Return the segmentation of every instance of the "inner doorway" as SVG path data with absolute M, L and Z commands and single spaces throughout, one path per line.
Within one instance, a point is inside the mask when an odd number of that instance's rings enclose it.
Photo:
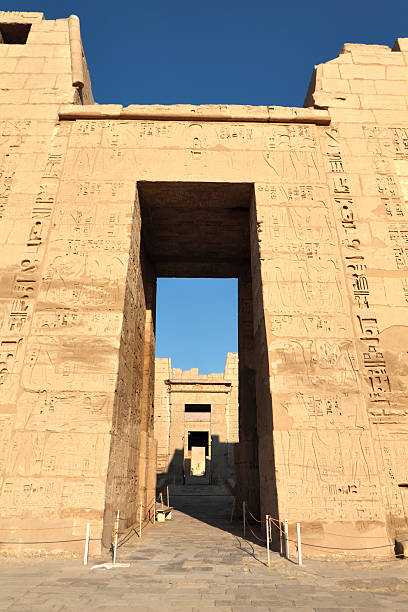
M 187 278 L 175 279 L 159 278 L 157 283 L 154 436 L 158 444 L 157 455 L 157 484 L 159 490 L 168 485 L 172 487 L 189 486 L 208 485 L 223 487 L 232 494 L 236 482 L 234 450 L 239 441 L 238 435 L 238 279 Z

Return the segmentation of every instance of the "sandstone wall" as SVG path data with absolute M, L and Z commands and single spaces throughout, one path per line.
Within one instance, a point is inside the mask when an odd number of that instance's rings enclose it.
M 393 48 L 377 45 L 344 45 L 338 58 L 316 68 L 314 89 L 310 90 L 308 99 L 318 107 L 329 106 L 333 125 L 321 140 L 321 149 L 325 159 L 325 170 L 337 225 L 356 342 L 356 355 L 360 376 L 359 382 L 365 401 L 363 410 L 369 421 L 368 434 L 372 439 L 374 459 L 372 470 L 379 476 L 379 488 L 375 490 L 371 479 L 365 485 L 360 473 L 370 474 L 364 464 L 352 471 L 353 479 L 338 485 L 339 494 L 350 497 L 361 495 L 364 488 L 377 494 L 385 510 L 389 533 L 403 536 L 407 526 L 407 504 L 406 489 L 399 486 L 407 481 L 406 459 L 408 436 L 406 419 L 408 359 L 407 352 L 408 261 L 407 256 L 408 208 L 408 39 L 398 39 Z M 361 428 L 359 416 L 361 409 L 356 406 L 353 416 L 355 424 Z M 360 446 L 366 451 L 365 435 L 360 435 Z M 354 512 L 365 518 L 366 514 L 357 506 Z M 339 461 L 346 475 L 348 470 L 343 458 Z M 369 518 L 378 520 L 377 512 L 372 509 Z M 341 409 L 343 418 L 348 414 Z
M 76 539 L 83 537 L 86 521 L 100 526 L 105 502 L 105 485 L 109 446 L 109 434 L 117 368 L 115 335 L 119 338 L 123 305 L 117 292 L 107 296 L 113 314 L 105 320 L 101 309 L 104 299 L 97 287 L 107 283 L 108 270 L 94 275 L 95 260 L 89 261 L 91 246 L 85 244 L 86 231 L 78 225 L 84 207 L 68 210 L 72 195 L 60 193 L 60 183 L 66 159 L 69 127 L 58 122 L 58 104 L 78 101 L 78 89 L 73 87 L 68 19 L 45 21 L 41 13 L 0 13 L 0 23 L 32 24 L 26 44 L 0 44 L 1 91 L 0 96 L 0 285 L 0 392 L 1 452 L 0 541 L 28 542 L 19 546 L 3 544 L 0 549 L 16 553 L 51 549 L 55 551 L 76 550 Z M 92 351 L 103 355 L 98 363 L 90 364 Z M 106 327 L 110 329 L 106 341 L 100 337 Z M 98 542 L 91 542 L 91 551 L 98 550 Z M 81 242 L 81 255 L 73 256 Z
M 0 193 L 0 533 L 1 549 L 18 553 L 42 549 L 67 552 L 81 549 L 86 522 L 90 519 L 94 551 L 98 550 L 105 521 L 104 544 L 108 541 L 113 511 L 121 504 L 126 525 L 134 520 L 140 498 L 147 504 L 154 488 L 155 450 L 152 419 L 155 265 L 148 243 L 141 240 L 137 182 L 253 184 L 254 198 L 250 207 L 252 305 L 249 297 L 249 277 L 225 260 L 212 259 L 206 271 L 241 276 L 241 323 L 242 379 L 250 390 L 255 379 L 256 425 L 254 412 L 240 415 L 245 451 L 241 456 L 243 495 L 249 495 L 248 480 L 258 455 L 261 513 L 302 522 L 306 554 L 384 546 L 362 554 L 390 554 L 392 541 L 407 529 L 407 482 L 407 355 L 408 41 L 399 38 L 394 48 L 346 44 L 338 58 L 316 68 L 304 109 L 226 106 L 133 106 L 80 104 L 92 100 L 75 19 L 46 21 L 40 13 L 0 14 L 0 22 L 32 23 L 26 44 L 0 44 L 0 175 L 2 183 Z M 241 207 L 231 205 L 221 227 L 232 246 L 237 225 L 226 226 Z M 180 238 L 165 222 L 160 229 L 168 245 Z M 248 408 L 255 402 L 252 390 L 239 399 Z M 247 309 L 253 313 L 253 350 Z M 200 208 L 200 223 L 209 216 Z M 200 242 L 202 259 L 209 253 Z M 222 243 L 211 245 L 213 256 Z

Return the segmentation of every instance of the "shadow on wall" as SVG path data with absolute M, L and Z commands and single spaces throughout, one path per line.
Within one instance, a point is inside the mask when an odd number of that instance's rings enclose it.
M 201 476 L 194 476 L 191 471 L 191 458 L 185 457 L 183 449 L 176 449 L 170 462 L 167 472 L 162 472 L 157 474 L 157 492 L 159 493 L 168 486 L 187 487 L 197 485 L 214 485 L 227 487 L 231 495 L 235 495 L 234 447 L 238 445 L 234 443 L 228 443 L 220 442 L 218 434 L 211 436 L 211 457 L 207 456 L 206 460 L 205 477 Z

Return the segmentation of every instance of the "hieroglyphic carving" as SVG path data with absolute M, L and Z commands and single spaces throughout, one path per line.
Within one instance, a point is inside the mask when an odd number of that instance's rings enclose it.
M 279 314 L 273 313 L 268 319 L 272 333 L 277 336 L 291 336 L 295 327 L 296 327 L 298 337 L 328 338 L 335 337 L 333 338 L 349 337 L 351 334 L 351 325 L 348 317 L 344 314 L 320 314 L 313 313 L 296 315 L 287 313 L 285 314 Z M 298 319 L 294 322 L 294 317 Z
M 304 520 L 315 520 L 320 508 L 329 520 L 343 520 L 345 512 L 350 520 L 382 520 L 380 488 L 373 476 L 372 470 L 375 463 L 370 442 L 370 435 L 368 431 L 324 430 L 312 431 L 275 431 L 274 438 L 277 461 L 276 469 L 279 489 L 283 498 L 281 503 L 293 520 L 298 510 L 299 489 L 296 483 L 302 483 L 302 493 Z M 283 482 L 290 483 L 283 487 Z
M 405 489 L 401 489 L 398 485 L 406 485 L 408 482 L 408 474 L 407 470 L 408 460 L 408 432 L 405 426 L 392 424 L 391 420 L 391 424 L 384 426 L 384 424 L 375 426 L 374 433 L 375 441 L 381 457 L 381 461 L 383 468 L 380 473 L 380 479 L 383 490 L 384 498 L 387 499 L 387 509 L 391 526 L 397 528 L 406 527 L 408 524 L 407 518 L 408 512 L 407 498 L 403 495 Z
M 255 187 L 257 194 L 261 194 L 264 201 L 269 201 L 271 205 L 275 203 L 285 204 L 285 206 L 289 206 L 293 204 L 296 206 L 306 205 L 304 206 L 321 206 L 327 208 L 329 199 L 327 186 L 323 185 L 303 184 L 292 184 L 288 183 L 283 185 L 271 183 L 257 183 Z
M 121 312 L 101 312 L 88 310 L 84 312 L 77 310 L 58 308 L 58 310 L 53 310 L 37 311 L 34 316 L 32 330 L 34 334 L 49 335 L 47 334 L 55 335 L 71 333 L 81 333 L 94 336 L 114 336 L 120 334 L 123 316 Z
M 62 171 L 62 154 L 54 151 L 60 145 L 56 144 L 48 153 L 41 177 L 41 183 L 31 209 L 31 223 L 25 239 L 25 246 L 20 258 L 19 271 L 15 274 L 13 293 L 14 298 L 9 315 L 8 331 L 21 333 L 25 331 L 28 319 L 33 307 L 33 299 L 38 292 L 40 268 L 40 264 L 43 253 L 43 245 L 48 233 L 52 211 L 54 207 L 58 185 L 58 180 Z
M 379 155 L 384 158 L 403 159 L 408 159 L 408 128 L 403 126 L 394 127 L 363 125 L 363 133 L 368 140 L 369 150 Z
M 15 425 L 16 429 L 21 430 L 76 432 L 95 432 L 104 433 L 108 432 L 111 426 L 112 406 L 112 397 L 107 393 L 84 393 L 63 391 L 59 392 L 43 391 L 38 393 L 24 392 L 19 399 Z
M 71 252 L 68 257 L 64 252 L 50 248 L 48 252 L 42 288 L 40 294 L 40 299 L 52 306 L 72 308 L 83 307 L 100 307 L 104 306 L 113 308 L 119 304 L 123 298 L 124 288 L 120 280 L 124 278 L 126 273 L 127 254 L 114 255 L 107 261 L 93 253 Z
M 330 380 L 332 388 L 347 390 L 355 390 L 357 386 L 357 359 L 352 342 L 348 340 L 341 340 L 285 338 L 275 340 L 269 343 L 268 348 L 274 393 L 282 392 L 286 389 L 310 389 L 323 383 L 324 379 Z
M 28 345 L 22 377 L 23 383 L 26 389 L 39 392 L 45 389 L 51 390 L 84 391 L 102 391 L 111 392 L 115 389 L 117 360 L 116 359 L 119 339 L 108 337 L 103 338 L 93 337 L 83 337 L 79 340 L 72 336 L 62 337 L 40 336 L 31 340 Z M 90 356 L 98 354 L 98 358 L 95 362 Z
M 361 249 L 361 243 L 359 235 L 355 201 L 349 179 L 344 165 L 340 138 L 337 129 L 333 127 L 326 130 L 326 155 L 331 158 L 335 156 L 341 164 L 341 173 L 337 175 L 339 168 L 333 173 L 333 199 L 340 218 L 342 233 L 342 241 L 347 275 L 355 306 L 361 314 L 356 314 L 359 330 L 359 338 L 362 345 L 361 357 L 366 381 L 368 385 L 368 396 L 371 403 L 389 403 L 387 396 L 391 391 L 391 386 L 384 355 L 380 346 L 379 333 L 376 316 L 372 306 L 369 302 L 370 292 L 370 285 L 367 274 L 367 265 Z M 381 185 L 377 187 L 381 195 L 394 196 L 394 180 L 389 176 L 390 180 L 379 177 Z
M 45 515 L 49 520 L 58 518 L 63 487 L 64 483 L 63 479 L 27 477 L 5 477 L 1 490 L 0 503 L 0 518 L 44 518 Z
M 13 403 L 16 397 L 18 386 L 18 374 L 21 368 L 21 362 L 23 351 L 23 338 L 0 338 L 0 404 Z
M 336 393 L 297 391 L 293 394 L 274 394 L 274 402 L 279 404 L 293 421 L 293 428 L 322 430 L 329 429 L 360 428 L 364 426 L 366 422 L 363 405 L 357 392 L 346 393 L 343 388 Z
M 19 152 L 24 141 L 25 137 L 31 126 L 31 121 L 13 121 L 5 120 L 0 122 L 0 219 L 7 217 L 7 206 L 19 160 Z

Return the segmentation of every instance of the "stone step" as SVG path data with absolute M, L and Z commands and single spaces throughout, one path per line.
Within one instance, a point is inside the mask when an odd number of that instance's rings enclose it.
M 175 496 L 179 497 L 180 496 L 186 497 L 184 496 L 212 496 L 233 497 L 230 487 L 223 485 L 206 485 L 173 485 L 169 487 L 170 498 Z

